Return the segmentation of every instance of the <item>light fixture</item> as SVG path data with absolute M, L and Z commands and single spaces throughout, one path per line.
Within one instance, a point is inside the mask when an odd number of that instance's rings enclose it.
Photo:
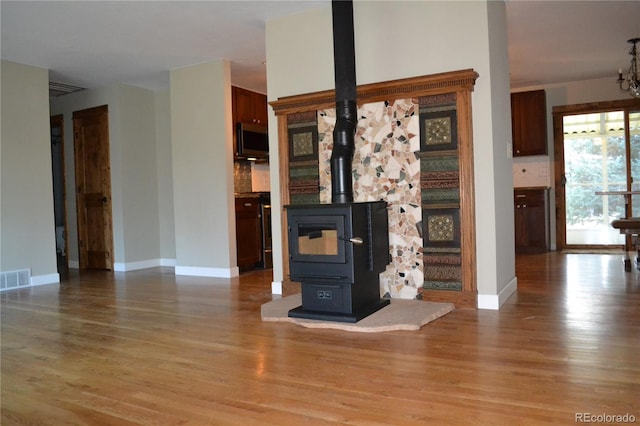
M 637 43 L 640 42 L 640 38 L 633 38 L 628 40 L 628 43 L 633 44 L 628 53 L 632 56 L 631 64 L 626 77 L 623 77 L 622 70 L 620 67 L 618 70 L 618 77 L 617 81 L 622 91 L 630 92 L 633 97 L 640 98 L 640 71 L 638 68 L 638 56 Z M 626 82 L 626 88 L 624 87 Z

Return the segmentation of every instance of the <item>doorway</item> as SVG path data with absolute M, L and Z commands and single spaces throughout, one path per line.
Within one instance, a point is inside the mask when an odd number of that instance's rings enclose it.
M 611 227 L 611 222 L 616 219 L 640 214 L 640 194 L 631 194 L 640 189 L 640 100 L 627 100 L 557 107 L 553 109 L 555 157 L 555 177 L 557 216 L 557 249 L 604 249 L 630 247 L 630 240 Z
M 76 189 L 79 254 L 79 269 L 92 269 L 113 270 L 113 245 L 109 140 L 108 113 L 108 106 L 102 106 L 74 112 L 73 117 Z
M 68 261 L 66 239 L 67 234 L 66 211 L 66 193 L 65 184 L 66 180 L 64 154 L 64 127 L 62 114 L 50 117 L 51 158 L 52 164 L 52 178 L 54 206 L 54 218 L 57 261 L 57 269 L 60 276 L 63 280 L 68 274 Z

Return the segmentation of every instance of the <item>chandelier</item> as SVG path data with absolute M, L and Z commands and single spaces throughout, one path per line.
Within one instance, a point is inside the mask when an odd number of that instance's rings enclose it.
M 640 98 L 640 71 L 638 68 L 638 52 L 636 44 L 640 42 L 640 38 L 633 38 L 628 40 L 628 43 L 633 44 L 628 53 L 632 56 L 630 67 L 625 78 L 623 76 L 621 67 L 618 70 L 618 77 L 617 81 L 622 91 L 629 92 L 633 97 Z

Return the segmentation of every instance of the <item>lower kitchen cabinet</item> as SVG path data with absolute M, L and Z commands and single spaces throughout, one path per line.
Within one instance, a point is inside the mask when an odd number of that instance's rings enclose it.
M 545 187 L 533 187 L 531 188 L 518 188 L 514 189 L 514 211 L 515 233 L 515 251 L 519 253 L 535 253 L 549 251 L 550 232 L 549 227 L 549 189 Z
M 262 259 L 262 239 L 260 205 L 258 198 L 236 198 L 235 202 L 236 218 L 237 261 L 238 266 L 241 270 L 252 269 L 261 263 Z

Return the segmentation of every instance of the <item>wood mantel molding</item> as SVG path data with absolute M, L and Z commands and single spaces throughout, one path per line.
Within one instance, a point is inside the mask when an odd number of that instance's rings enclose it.
M 472 92 L 478 75 L 472 68 L 456 71 L 369 84 L 357 86 L 357 103 L 361 104 L 399 99 L 410 97 L 416 97 L 455 92 Z M 269 103 L 277 116 L 335 107 L 335 90 L 327 90 L 307 94 L 283 97 Z

